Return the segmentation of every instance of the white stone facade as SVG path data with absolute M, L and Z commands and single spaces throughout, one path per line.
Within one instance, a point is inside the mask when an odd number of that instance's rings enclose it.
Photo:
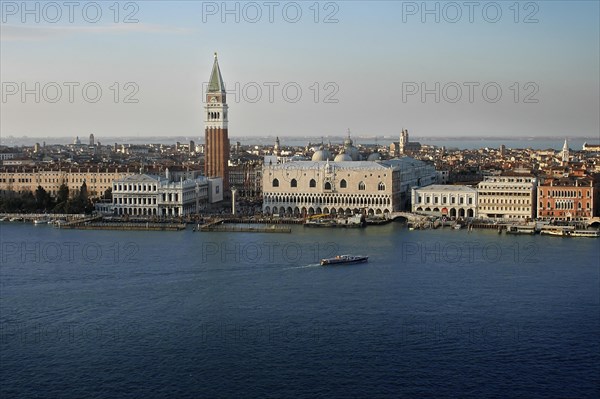
M 431 185 L 426 187 L 412 188 L 412 212 L 435 216 L 446 216 L 452 218 L 476 218 L 478 215 L 478 193 L 476 189 L 468 186 L 452 185 Z
M 477 188 L 478 194 L 478 209 L 479 217 L 496 220 L 522 220 L 533 219 L 535 215 L 537 181 L 534 175 L 528 174 L 507 174 L 499 176 L 486 176 L 483 181 L 479 183 Z
M 136 174 L 114 181 L 112 190 L 113 202 L 113 214 L 118 215 L 151 216 L 184 216 L 199 212 L 202 204 L 207 202 L 209 198 L 209 180 L 203 177 L 177 181 L 170 181 L 167 177 L 142 174 Z
M 436 173 L 433 167 L 425 163 L 408 157 L 383 161 L 295 161 L 274 165 L 264 165 L 263 170 L 263 210 L 265 214 L 293 215 L 366 213 L 367 214 L 386 214 L 396 211 L 405 210 L 410 198 L 410 189 L 415 186 L 432 184 L 436 178 Z

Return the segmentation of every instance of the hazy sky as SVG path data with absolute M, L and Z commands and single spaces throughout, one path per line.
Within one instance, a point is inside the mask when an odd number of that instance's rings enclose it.
M 214 51 L 218 52 L 222 74 L 229 93 L 230 136 L 267 135 L 343 135 L 348 127 L 357 135 L 396 135 L 405 127 L 417 136 L 598 136 L 600 131 L 600 84 L 599 1 L 480 2 L 374 2 L 350 1 L 328 2 L 254 2 L 148 1 L 126 2 L 74 2 L 72 7 L 60 1 L 54 3 L 38 2 L 2 1 L 1 57 L 1 136 L 135 136 L 170 135 L 204 137 L 203 84 L 209 80 Z

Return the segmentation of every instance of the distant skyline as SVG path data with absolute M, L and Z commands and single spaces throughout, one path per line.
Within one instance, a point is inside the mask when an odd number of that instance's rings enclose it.
M 203 106 L 204 92 L 216 50 L 228 93 L 230 137 L 265 136 L 299 137 L 343 136 L 349 127 L 353 136 L 396 136 L 406 127 L 413 137 L 600 137 L 600 56 L 599 1 L 482 2 L 474 2 L 472 10 L 462 2 L 316 2 L 228 2 L 224 11 L 222 2 L 175 1 L 127 2 L 80 2 L 72 11 L 58 2 L 60 9 L 37 2 L 26 3 L 27 13 L 20 2 L 1 2 L 0 79 L 2 83 L 0 123 L 2 142 L 9 136 L 50 137 L 136 137 L 163 136 L 200 138 L 204 136 Z M 22 99 L 22 88 L 30 90 Z

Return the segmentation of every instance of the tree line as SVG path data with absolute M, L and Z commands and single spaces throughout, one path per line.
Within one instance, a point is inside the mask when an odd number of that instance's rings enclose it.
M 94 209 L 94 205 L 89 196 L 87 186 L 84 180 L 80 188 L 71 196 L 67 185 L 63 183 L 60 187 L 55 198 L 50 195 L 43 187 L 38 186 L 34 194 L 30 191 L 24 192 L 4 192 L 0 197 L 0 212 L 6 213 L 91 213 Z M 112 198 L 112 194 L 109 188 L 104 194 L 104 198 L 108 199 Z

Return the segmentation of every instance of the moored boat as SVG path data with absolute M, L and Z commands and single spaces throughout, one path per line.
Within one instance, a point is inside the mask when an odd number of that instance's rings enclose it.
M 600 230 L 577 230 L 570 232 L 569 236 L 574 237 L 583 237 L 596 238 L 600 237 Z
M 535 226 L 523 226 L 511 225 L 507 227 L 506 232 L 508 234 L 524 234 L 531 235 L 535 234 Z
M 543 226 L 540 232 L 541 235 L 546 235 L 566 237 L 570 236 L 573 231 L 574 231 L 574 227 L 570 226 Z
M 320 263 L 322 266 L 325 265 L 351 264 L 356 263 L 363 263 L 368 262 L 368 256 L 363 256 L 343 255 L 339 255 L 333 258 L 328 258 L 322 259 Z

